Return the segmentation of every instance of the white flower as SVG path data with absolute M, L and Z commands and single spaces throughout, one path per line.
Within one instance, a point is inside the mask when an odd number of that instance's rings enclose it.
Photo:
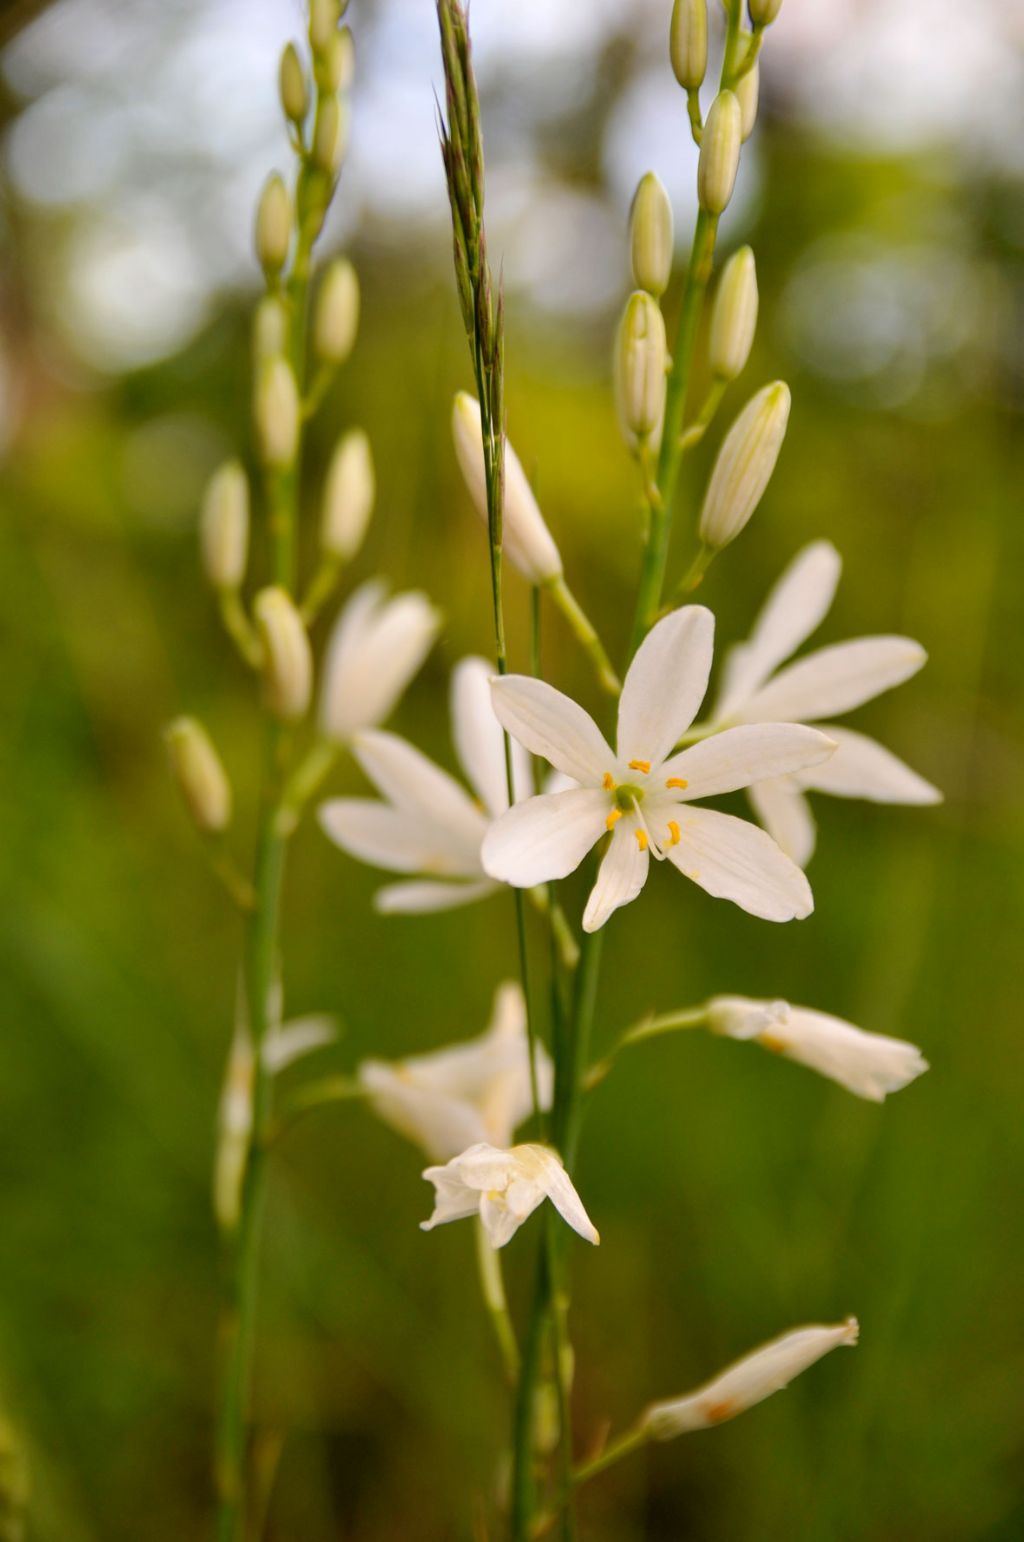
M 435 1207 L 431 1217 L 420 1225 L 424 1231 L 449 1221 L 478 1214 L 491 1244 L 496 1248 L 503 1247 L 545 1198 L 549 1198 L 562 1217 L 584 1239 L 596 1245 L 600 1239 L 556 1151 L 542 1145 L 524 1144 L 505 1150 L 480 1142 L 449 1161 L 446 1165 L 426 1168 L 422 1176 L 436 1186 Z
M 432 1160 L 446 1161 L 478 1142 L 508 1147 L 516 1128 L 528 1118 L 533 1108 L 525 1002 L 519 985 L 508 981 L 496 991 L 491 1021 L 486 1031 L 475 1040 L 393 1063 L 371 1060 L 362 1063 L 356 1071 L 378 1117 L 424 1149 Z M 536 1079 L 541 1109 L 550 1109 L 553 1089 L 553 1068 L 545 1047 L 536 1044 Z
M 902 1089 L 929 1068 L 919 1049 L 911 1043 L 880 1034 L 867 1032 L 834 1016 L 807 1008 L 791 1006 L 784 1001 L 767 1002 L 723 995 L 708 1002 L 708 1021 L 713 1031 L 739 1040 L 754 1040 L 763 1047 L 805 1065 L 839 1083 L 857 1096 L 880 1103 L 888 1093 Z
M 263 1066 L 271 1076 L 278 1074 L 301 1058 L 335 1042 L 338 1037 L 338 1027 L 334 1018 L 327 1014 L 313 1013 L 284 1023 L 272 1024 L 263 1042 L 262 1051 Z
M 421 592 L 406 592 L 388 600 L 384 584 L 373 579 L 355 591 L 336 622 L 326 653 L 320 703 L 320 725 L 324 737 L 333 741 L 346 741 L 357 731 L 377 724 L 387 718 L 432 645 L 440 625 L 440 615 Z
M 375 907 L 384 913 L 436 911 L 468 903 L 492 893 L 498 884 L 484 872 L 480 858 L 481 845 L 491 819 L 508 809 L 504 735 L 493 710 L 490 689 L 491 667 L 481 658 L 466 658 L 453 671 L 451 690 L 453 737 L 460 762 L 475 793 L 475 800 L 457 781 L 397 735 L 368 729 L 353 736 L 352 750 L 361 767 L 387 801 L 341 798 L 328 801 L 320 809 L 320 821 L 329 838 L 350 854 L 391 871 L 427 874 L 431 877 L 386 886 L 375 895 Z M 531 787 L 529 756 L 513 744 L 513 776 L 515 788 L 525 794 Z
M 779 670 L 780 666 L 819 625 L 831 606 L 841 569 L 840 555 L 830 543 L 819 540 L 801 551 L 771 591 L 749 640 L 732 650 L 727 658 L 720 697 L 712 720 L 718 727 L 766 720 L 813 723 L 850 711 L 915 674 L 927 660 L 925 650 L 914 640 L 898 636 L 869 636 L 822 648 Z M 759 820 L 795 861 L 805 866 L 815 847 L 815 825 L 804 790 L 896 804 L 932 804 L 942 800 L 940 792 L 881 745 L 858 733 L 822 721 L 823 730 L 836 741 L 837 751 L 827 762 L 796 774 L 757 783 L 748 793 Z
M 563 571 L 560 553 L 546 524 L 523 468 L 512 446 L 506 439 L 504 461 L 504 492 L 502 543 L 505 555 L 532 584 L 546 584 L 560 577 Z M 487 492 L 479 403 L 465 392 L 458 392 L 454 401 L 452 423 L 455 450 L 464 479 L 478 513 L 485 523 L 488 519 Z
M 665 858 L 714 896 L 731 899 L 754 915 L 779 921 L 809 914 L 814 904 L 804 875 L 767 835 L 749 823 L 720 812 L 694 806 L 692 800 L 726 792 L 824 760 L 832 751 L 831 741 L 813 729 L 763 723 L 716 734 L 675 755 L 671 751 L 694 718 L 706 688 L 713 648 L 713 616 L 703 607 L 689 606 L 669 614 L 651 630 L 628 669 L 619 704 L 616 754 L 585 710 L 546 683 L 530 677 L 508 676 L 491 682 L 496 714 L 504 726 L 519 742 L 580 784 L 578 788 L 534 797 L 518 804 L 490 827 L 482 847 L 483 866 L 492 876 L 522 888 L 569 875 L 607 830 L 612 836 L 584 915 L 584 930 L 596 931 L 615 909 L 635 898 L 646 880 L 650 856 Z
M 717 1425 L 745 1411 L 786 1386 L 798 1375 L 836 1347 L 856 1345 L 859 1330 L 856 1318 L 850 1317 L 840 1324 L 832 1326 L 816 1325 L 795 1329 L 764 1345 L 736 1362 L 717 1377 L 689 1395 L 653 1404 L 642 1415 L 642 1423 L 656 1440 L 668 1440 L 680 1434 Z

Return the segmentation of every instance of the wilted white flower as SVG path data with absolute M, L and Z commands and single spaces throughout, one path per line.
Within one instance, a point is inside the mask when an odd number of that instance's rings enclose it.
M 864 1031 L 837 1017 L 808 1008 L 790 1006 L 786 1001 L 761 1001 L 723 995 L 708 1002 L 708 1023 L 714 1032 L 737 1039 L 755 1041 L 763 1047 L 802 1064 L 839 1083 L 857 1096 L 876 1102 L 884 1101 L 887 1094 L 902 1089 L 929 1068 L 919 1049 L 911 1043 L 880 1034 Z
M 444 1162 L 480 1142 L 506 1148 L 511 1142 L 515 1129 L 528 1118 L 533 1110 L 526 1011 L 522 990 L 515 982 L 506 982 L 496 991 L 490 1025 L 477 1039 L 397 1062 L 365 1060 L 356 1071 L 378 1117 L 418 1145 L 435 1161 Z M 543 1044 L 536 1043 L 536 1081 L 541 1109 L 550 1109 L 553 1088 L 553 1067 Z
M 691 605 L 669 614 L 651 630 L 629 666 L 619 702 L 617 752 L 613 752 L 591 717 L 573 701 L 538 678 L 510 675 L 492 682 L 495 712 L 510 734 L 579 784 L 574 789 L 537 796 L 517 804 L 492 825 L 483 842 L 482 860 L 488 874 L 523 888 L 567 876 L 608 830 L 612 837 L 582 921 L 586 931 L 597 930 L 616 908 L 637 897 L 647 878 L 650 856 L 667 859 L 713 896 L 730 899 L 753 914 L 778 922 L 807 915 L 814 908 L 810 889 L 798 867 L 771 840 L 749 823 L 717 811 L 695 807 L 692 800 L 728 792 L 764 778 L 767 766 L 797 768 L 824 760 L 832 751 L 831 740 L 809 729 L 795 734 L 793 725 L 771 724 L 717 734 L 674 755 L 673 749 L 694 718 L 705 691 L 712 658 L 714 619 L 706 608 Z
M 357 730 L 377 725 L 389 715 L 435 640 L 440 624 L 440 615 L 420 591 L 406 592 L 389 599 L 383 582 L 371 579 L 354 592 L 336 623 L 326 652 L 320 702 L 320 726 L 325 739 L 346 743 Z
M 794 1329 L 745 1356 L 707 1384 L 686 1396 L 653 1404 L 643 1413 L 642 1423 L 656 1440 L 668 1440 L 680 1434 L 717 1425 L 747 1410 L 788 1385 L 794 1378 L 836 1347 L 857 1344 L 859 1329 L 856 1318 L 850 1316 L 843 1323 L 832 1326 L 816 1325 Z
M 459 760 L 476 797 L 411 745 L 392 733 L 366 729 L 353 736 L 351 750 L 386 802 L 339 797 L 321 806 L 320 822 L 329 838 L 351 855 L 391 871 L 420 873 L 431 877 L 386 886 L 375 896 L 375 906 L 385 913 L 433 911 L 465 904 L 490 894 L 499 886 L 481 866 L 480 848 L 490 822 L 509 807 L 504 751 L 504 736 L 494 712 L 490 689 L 491 667 L 482 659 L 466 658 L 453 671 L 451 689 L 453 735 Z M 532 790 L 529 757 L 518 744 L 513 745 L 513 782 L 520 797 Z
M 733 649 L 727 657 L 720 696 L 711 720 L 718 728 L 767 720 L 818 723 L 838 747 L 827 763 L 797 773 L 756 783 L 748 792 L 759 820 L 793 859 L 804 866 L 813 854 L 816 831 L 805 790 L 888 803 L 925 805 L 941 802 L 942 793 L 874 740 L 824 720 L 850 711 L 916 674 L 928 657 L 919 643 L 901 636 L 866 636 L 823 648 L 779 669 L 780 665 L 816 630 L 831 606 L 841 571 L 841 558 L 830 542 L 818 541 L 801 551 L 770 593 L 749 640 Z
M 507 557 L 532 584 L 544 584 L 561 576 L 563 570 L 561 556 L 544 520 L 525 473 L 512 447 L 506 440 L 504 462 L 504 501 L 502 531 L 503 550 Z M 479 404 L 465 392 L 458 392 L 454 400 L 452 424 L 456 455 L 466 484 L 478 513 L 486 523 L 488 517 L 486 480 Z
M 422 1175 L 436 1187 L 435 1208 L 430 1218 L 420 1226 L 424 1231 L 449 1221 L 478 1214 L 491 1245 L 502 1248 L 545 1198 L 549 1198 L 562 1217 L 584 1239 L 596 1245 L 600 1239 L 556 1151 L 541 1145 L 528 1143 L 505 1150 L 480 1142 L 449 1161 L 446 1165 L 427 1168 Z

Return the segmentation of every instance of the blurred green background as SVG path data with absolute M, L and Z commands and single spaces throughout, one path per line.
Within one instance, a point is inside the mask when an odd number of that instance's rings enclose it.
M 1001 1540 L 1024 1536 L 1021 948 L 1021 342 L 1024 199 L 1006 102 L 1020 104 L 1019 6 L 899 10 L 788 0 L 766 48 L 762 117 L 722 249 L 750 239 L 757 253 L 763 315 L 750 369 L 726 401 L 726 421 L 756 384 L 782 375 L 795 396 L 787 447 L 761 511 L 704 586 L 723 643 L 744 636 L 768 585 L 802 543 L 827 535 L 845 556 L 844 581 L 819 640 L 904 630 L 930 650 L 924 674 L 854 717 L 946 791 L 944 807 L 919 812 L 819 799 L 814 917 L 780 929 L 761 924 L 662 871 L 608 932 L 596 1035 L 717 990 L 790 998 L 921 1044 L 933 1070 L 881 1109 L 751 1048 L 684 1034 L 636 1050 L 593 1098 L 578 1181 L 604 1245 L 574 1251 L 577 1431 L 583 1445 L 791 1324 L 859 1315 L 863 1341 L 727 1428 L 664 1445 L 594 1484 L 582 1504 L 588 1538 Z M 206 719 L 231 766 L 247 849 L 260 739 L 250 682 L 227 649 L 196 571 L 194 513 L 205 475 L 235 445 L 249 454 L 247 328 L 257 277 L 246 251 L 252 195 L 284 146 L 274 115 L 274 58 L 300 18 L 291 4 L 65 2 L 7 13 L 0 348 L 4 793 L 0 811 L 5 999 L 0 1070 L 0 1444 L 10 1439 L 32 1472 L 28 1536 L 68 1542 L 205 1536 L 219 1254 L 208 1198 L 215 1111 L 230 1025 L 239 926 L 205 869 L 167 778 L 159 729 L 181 709 Z M 481 1538 L 508 1413 L 477 1291 L 469 1228 L 419 1234 L 430 1201 L 418 1155 L 356 1106 L 311 1115 L 276 1154 L 266 1240 L 257 1393 L 260 1426 L 285 1437 L 266 1534 L 273 1539 Z M 626 286 L 623 228 L 632 178 L 653 163 L 683 201 L 694 159 L 663 53 L 668 1 L 559 10 L 475 1 L 496 230 L 507 273 L 509 429 L 564 551 L 573 585 L 619 654 L 641 545 L 636 489 L 610 406 L 608 344 Z M 353 421 L 370 431 L 379 472 L 379 511 L 357 571 L 427 588 L 449 618 L 441 642 L 393 720 L 395 728 L 452 767 L 445 691 L 453 662 L 490 646 L 484 544 L 455 470 L 447 426 L 451 393 L 469 382 L 452 286 L 430 90 L 440 82 L 428 4 L 353 4 L 360 63 L 352 178 L 337 230 L 360 270 L 365 302 L 358 348 L 315 427 L 305 475 L 309 519 L 334 435 Z M 495 984 L 516 971 L 512 902 L 502 897 L 444 917 L 380 919 L 369 906 L 380 877 L 336 852 L 310 823 L 294 840 L 285 931 L 288 1010 L 337 1012 L 345 1031 L 323 1068 L 426 1049 L 482 1030 Z M 596 708 L 590 679 L 557 617 L 545 618 L 548 674 Z M 516 1307 L 524 1302 L 539 1228 L 534 1223 L 505 1254 Z M 693 459 L 681 494 L 681 530 L 705 480 L 718 431 Z M 511 574 L 507 594 L 514 658 L 525 662 L 526 594 Z

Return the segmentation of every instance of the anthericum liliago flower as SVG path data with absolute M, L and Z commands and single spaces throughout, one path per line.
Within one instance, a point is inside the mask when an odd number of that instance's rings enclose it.
M 474 1145 L 483 1143 L 503 1147 L 510 1145 L 515 1130 L 533 1112 L 525 1004 L 521 988 L 514 982 L 505 982 L 496 991 L 491 1021 L 486 1031 L 474 1040 L 396 1062 L 369 1060 L 359 1065 L 357 1074 L 379 1118 L 420 1146 L 433 1161 L 445 1162 Z M 541 1109 L 550 1108 L 553 1088 L 553 1068 L 545 1047 L 536 1044 L 536 1082 Z
M 389 598 L 384 583 L 371 579 L 353 593 L 334 626 L 326 651 L 319 707 L 320 727 L 325 740 L 346 744 L 358 730 L 377 725 L 390 714 L 407 685 L 421 666 L 437 635 L 441 618 L 424 594 L 414 590 Z
M 712 895 L 729 899 L 754 915 L 777 922 L 808 915 L 814 904 L 804 874 L 765 833 L 746 821 L 693 804 L 696 799 L 722 794 L 826 760 L 834 743 L 815 730 L 790 724 L 764 723 L 717 733 L 678 753 L 671 751 L 694 719 L 705 692 L 712 659 L 714 618 L 706 608 L 689 605 L 663 618 L 642 643 L 625 678 L 619 705 L 617 751 L 613 751 L 590 716 L 568 697 L 538 679 L 513 675 L 491 681 L 497 718 L 514 738 L 580 784 L 572 790 L 538 795 L 517 804 L 490 827 L 481 849 L 484 871 L 515 886 L 527 887 L 568 875 L 607 830 L 612 836 L 584 915 L 583 929 L 594 932 L 620 906 L 635 898 L 646 882 L 650 857 L 665 858 Z
M 436 1188 L 435 1207 L 429 1219 L 420 1225 L 424 1231 L 449 1221 L 478 1214 L 491 1245 L 502 1248 L 545 1198 L 549 1198 L 561 1216 L 584 1239 L 596 1245 L 600 1239 L 556 1151 L 542 1145 L 524 1144 L 505 1150 L 480 1142 L 443 1165 L 427 1168 L 422 1175 Z
M 351 855 L 389 870 L 431 876 L 383 887 L 375 897 L 375 907 L 384 913 L 437 911 L 465 904 L 492 893 L 498 884 L 482 870 L 480 848 L 491 819 L 509 808 L 502 731 L 494 712 L 490 690 L 491 667 L 481 658 L 466 658 L 453 671 L 451 689 L 453 735 L 459 759 L 476 796 L 475 800 L 458 782 L 403 739 L 391 733 L 368 729 L 355 734 L 350 747 L 362 768 L 386 801 L 343 798 L 329 800 L 320 809 L 320 821 L 329 838 Z M 522 794 L 531 788 L 529 757 L 517 744 L 513 746 L 513 783 Z
M 812 791 L 885 803 L 925 805 L 941 801 L 942 793 L 872 738 L 821 721 L 850 711 L 913 676 L 926 661 L 926 652 L 917 641 L 899 636 L 867 636 L 822 648 L 780 669 L 781 665 L 820 624 L 832 603 L 841 570 L 841 557 L 830 543 L 819 540 L 800 552 L 771 591 L 749 640 L 728 653 L 719 699 L 711 720 L 717 728 L 767 721 L 819 723 L 837 745 L 836 753 L 825 762 L 782 777 L 757 782 L 748 792 L 758 819 L 793 860 L 805 866 L 814 852 L 816 829 L 805 792 Z

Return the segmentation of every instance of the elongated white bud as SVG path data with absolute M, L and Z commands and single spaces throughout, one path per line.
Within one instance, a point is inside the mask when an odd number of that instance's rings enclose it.
M 320 102 L 312 147 L 312 160 L 320 170 L 331 176 L 337 172 L 344 157 L 347 146 L 349 119 L 347 105 L 336 96 L 328 96 Z
M 282 357 L 267 360 L 260 369 L 255 401 L 255 419 L 261 454 L 265 465 L 283 470 L 293 463 L 297 450 L 301 411 L 294 373 Z
M 305 75 L 295 44 L 289 41 L 282 53 L 279 69 L 279 91 L 282 107 L 286 117 L 298 126 L 305 120 L 309 104 L 309 93 Z
M 673 70 L 680 85 L 687 91 L 696 91 L 704 81 L 707 65 L 707 17 L 706 0 L 675 0 L 670 25 L 670 56 Z
M 343 363 L 352 351 L 358 329 L 360 298 L 358 279 L 352 263 L 345 258 L 332 260 L 324 274 L 317 301 L 314 328 L 314 345 L 318 358 L 337 366 Z
M 716 550 L 728 544 L 741 532 L 757 506 L 774 469 L 786 431 L 791 401 L 789 389 L 783 382 L 776 382 L 765 387 L 752 398 L 731 427 L 721 448 L 711 476 L 700 518 L 700 536 L 705 545 Z
M 724 266 L 713 303 L 710 327 L 709 361 L 712 371 L 722 379 L 733 380 L 742 372 L 748 360 L 755 335 L 758 310 L 758 295 L 755 258 L 751 247 L 745 246 L 733 254 Z
M 698 196 L 701 209 L 717 216 L 723 212 L 731 198 L 738 166 L 741 141 L 741 114 L 739 102 L 732 91 L 722 91 L 716 98 L 709 110 L 703 133 L 698 164 Z
M 614 383 L 618 411 L 625 433 L 643 439 L 653 433 L 661 420 L 665 403 L 667 346 L 664 322 L 659 306 L 649 294 L 639 289 L 629 299 L 618 330 L 615 352 Z
M 170 723 L 164 733 L 173 775 L 193 822 L 202 831 L 213 834 L 223 831 L 230 822 L 232 806 L 231 786 L 221 760 L 206 730 L 197 719 L 182 716 Z
M 747 1410 L 788 1385 L 797 1376 L 834 1348 L 857 1344 L 859 1328 L 856 1318 L 851 1317 L 834 1326 L 814 1325 L 792 1330 L 745 1356 L 700 1389 L 684 1397 L 653 1404 L 643 1413 L 642 1422 L 656 1440 L 668 1440 L 680 1434 L 717 1425 Z
M 673 219 L 671 205 L 665 188 L 655 173 L 649 172 L 640 181 L 632 205 L 630 217 L 631 262 L 634 281 L 637 287 L 659 298 L 667 288 L 671 274 L 673 251 Z
M 253 353 L 257 364 L 287 353 L 289 326 L 288 313 L 282 300 L 277 295 L 267 295 L 262 298 L 256 307 L 253 326 Z
M 746 142 L 752 133 L 756 120 L 759 95 L 759 66 L 756 60 L 754 64 L 745 72 L 735 86 L 735 93 L 740 104 L 741 126 L 741 141 Z
M 367 436 L 361 429 L 352 429 L 340 439 L 333 453 L 325 482 L 320 530 L 320 545 L 325 553 L 343 560 L 349 560 L 362 544 L 372 510 L 375 496 L 375 476 L 370 444 Z
M 200 518 L 200 547 L 203 572 L 215 590 L 232 590 L 240 587 L 247 562 L 249 527 L 249 490 L 246 475 L 239 461 L 229 461 L 217 469 L 206 486 Z
M 748 9 L 751 22 L 754 26 L 763 27 L 769 25 L 777 18 L 782 6 L 782 0 L 748 0 Z
M 257 211 L 255 241 L 257 255 L 265 273 L 270 277 L 277 276 L 287 259 L 291 236 L 291 203 L 285 184 L 279 174 L 273 173 L 264 185 Z
M 563 569 L 560 553 L 548 528 L 515 451 L 506 439 L 504 470 L 503 549 L 508 558 L 532 584 L 542 584 L 561 576 Z M 454 399 L 452 425 L 456 456 L 476 509 L 486 524 L 487 518 L 487 491 L 479 403 L 467 393 L 461 392 Z
M 312 656 L 308 635 L 300 615 L 289 594 L 282 588 L 274 586 L 261 590 L 254 602 L 254 617 L 263 646 L 263 673 L 265 696 L 268 707 L 276 716 L 289 721 L 301 718 L 308 708 L 312 686 Z

